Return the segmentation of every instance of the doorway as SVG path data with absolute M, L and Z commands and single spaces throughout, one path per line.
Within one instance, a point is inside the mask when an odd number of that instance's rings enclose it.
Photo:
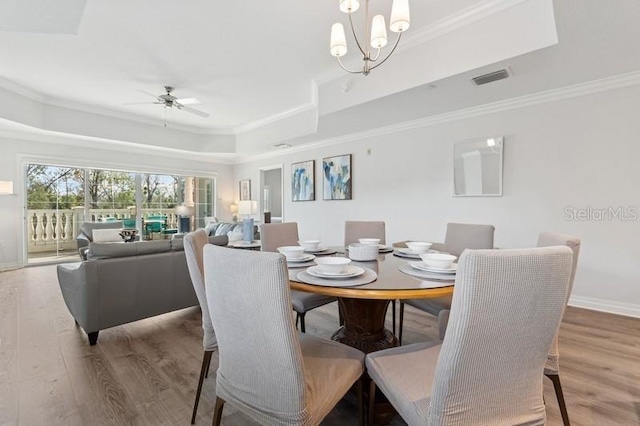
M 261 210 L 263 214 L 263 218 L 270 216 L 270 221 L 274 223 L 280 223 L 284 221 L 283 185 L 283 164 L 266 167 L 260 169 L 260 181 L 261 191 L 260 195 L 261 203 Z M 264 214 L 269 212 L 269 215 Z

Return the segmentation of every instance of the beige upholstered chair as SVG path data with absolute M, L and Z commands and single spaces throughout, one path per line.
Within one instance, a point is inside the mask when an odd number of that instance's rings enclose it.
M 204 379 L 208 374 L 213 351 L 217 348 L 217 342 L 210 316 L 205 291 L 203 261 L 203 247 L 210 242 L 206 232 L 201 229 L 184 236 L 184 248 L 189 274 L 201 308 L 202 314 L 203 341 L 204 353 L 191 421 L 191 425 L 195 423 L 200 396 Z
M 345 247 L 353 243 L 359 243 L 358 238 L 379 238 L 381 244 L 386 244 L 386 239 L 385 222 L 381 221 L 345 221 L 345 236 L 344 243 Z
M 291 302 L 286 261 L 283 255 L 275 253 L 227 249 L 208 244 L 204 250 L 204 263 L 206 290 L 211 315 L 219 345 L 219 367 L 217 373 L 216 402 L 214 425 L 220 424 L 224 402 L 231 403 L 245 414 L 264 425 L 318 425 L 344 395 L 359 379 L 363 371 L 363 353 L 351 347 L 297 332 L 291 316 Z
M 467 250 L 460 258 L 453 299 L 449 329 L 442 344 L 430 342 L 404 346 L 368 354 L 366 359 L 367 371 L 373 380 L 372 391 L 378 386 L 409 425 L 543 425 L 546 419 L 541 376 L 549 350 L 561 320 L 571 273 L 572 253 L 568 247 L 547 247 L 541 248 L 501 250 Z
M 444 244 L 435 244 L 431 247 L 436 250 L 444 251 L 459 257 L 465 249 L 492 249 L 494 246 L 494 237 L 495 227 L 492 225 L 485 225 L 454 223 L 448 223 L 445 238 Z M 407 304 L 437 317 L 440 339 L 443 340 L 451 304 L 451 295 L 446 297 L 425 299 L 410 299 L 400 302 L 399 333 L 399 343 L 402 345 L 404 312 L 405 304 Z
M 548 355 L 544 370 L 544 374 L 552 380 L 558 402 L 564 425 L 567 426 L 570 424 L 562 389 L 559 374 L 559 363 L 558 336 L 556 335 Z M 557 233 L 544 232 L 539 235 L 537 247 L 560 246 L 567 246 L 573 250 L 573 261 L 566 302 L 570 296 L 574 280 L 580 248 L 580 239 L 568 235 Z
M 278 247 L 287 246 L 294 246 L 298 245 L 298 228 L 296 222 L 288 222 L 286 223 L 279 223 L 265 224 L 261 226 L 261 242 L 263 251 L 276 252 Z M 293 308 L 296 313 L 296 326 L 300 322 L 300 328 L 302 332 L 306 332 L 305 319 L 306 312 L 337 300 L 335 297 L 326 296 L 304 292 L 292 290 L 291 295 Z

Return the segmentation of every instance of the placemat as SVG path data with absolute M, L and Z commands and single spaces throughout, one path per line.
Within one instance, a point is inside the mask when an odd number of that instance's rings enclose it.
M 287 268 L 290 269 L 296 268 L 294 269 L 304 268 L 312 266 L 314 266 L 317 264 L 312 260 L 305 262 L 287 262 Z
M 430 280 L 435 280 L 447 282 L 442 286 L 448 285 L 452 285 L 455 281 L 455 274 L 441 274 L 418 270 L 412 267 L 408 264 L 404 264 L 399 267 L 400 271 L 408 275 L 418 278 Z
M 332 287 L 350 287 L 362 285 L 370 283 L 377 279 L 377 273 L 369 268 L 364 268 L 364 273 L 358 277 L 342 279 L 332 279 L 318 278 L 310 275 L 305 271 L 298 272 L 294 280 L 308 284 Z

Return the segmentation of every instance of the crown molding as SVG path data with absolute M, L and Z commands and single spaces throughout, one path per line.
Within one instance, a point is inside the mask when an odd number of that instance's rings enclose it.
M 403 35 L 403 39 L 396 50 L 398 52 L 402 52 L 408 50 L 460 28 L 520 4 L 531 0 L 483 0 L 467 8 L 456 12 L 422 28 L 413 31 L 407 35 Z M 345 72 L 341 68 L 337 67 L 334 69 L 321 74 L 316 78 L 317 84 L 324 84 L 341 77 L 345 76 Z
M 30 132 L 25 132 L 6 130 L 0 130 L 0 138 L 12 139 L 36 142 L 53 143 L 70 146 L 75 146 L 85 148 L 87 147 L 87 142 L 96 143 L 108 144 L 109 147 L 117 146 L 120 152 L 144 155 L 151 153 L 154 155 L 171 158 L 179 158 L 189 160 L 193 160 L 195 155 L 202 161 L 211 161 L 217 164 L 234 165 L 233 157 L 237 154 L 228 154 L 197 152 L 183 150 L 172 148 L 141 144 L 130 142 L 69 134 L 59 134 L 50 131 Z
M 165 121 L 158 119 L 109 109 L 87 104 L 82 104 L 63 99 L 49 97 L 45 97 L 43 103 L 47 105 L 60 107 L 77 111 L 86 112 L 104 116 L 126 120 L 159 127 L 165 127 Z M 176 123 L 167 122 L 168 127 L 172 129 L 196 134 L 225 135 L 233 135 L 233 128 L 209 128 L 184 125 Z
M 318 100 L 318 86 L 315 80 L 312 80 L 310 84 L 310 102 L 302 104 L 298 106 L 270 116 L 250 122 L 235 128 L 233 133 L 236 135 L 254 130 L 266 126 L 307 111 L 315 109 L 317 112 Z
M 37 92 L 22 86 L 18 84 L 0 77 L 0 87 L 16 94 L 20 95 L 37 102 L 44 103 L 46 98 L 41 94 Z
M 408 130 L 495 113 L 564 100 L 622 88 L 640 85 L 640 70 L 628 73 L 573 85 L 501 101 L 418 119 L 353 133 L 336 137 L 329 138 L 279 151 L 243 157 L 236 160 L 234 164 L 242 164 L 265 159 L 275 158 L 294 153 L 307 151 L 319 148 Z

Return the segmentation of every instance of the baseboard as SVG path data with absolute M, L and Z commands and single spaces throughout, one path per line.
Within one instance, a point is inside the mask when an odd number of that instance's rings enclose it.
M 597 298 L 575 296 L 571 296 L 568 303 L 571 306 L 588 309 L 633 317 L 640 318 L 640 304 L 627 303 Z
M 4 271 L 8 271 L 18 269 L 22 267 L 22 265 L 16 262 L 12 262 L 14 263 L 0 263 L 0 272 Z

